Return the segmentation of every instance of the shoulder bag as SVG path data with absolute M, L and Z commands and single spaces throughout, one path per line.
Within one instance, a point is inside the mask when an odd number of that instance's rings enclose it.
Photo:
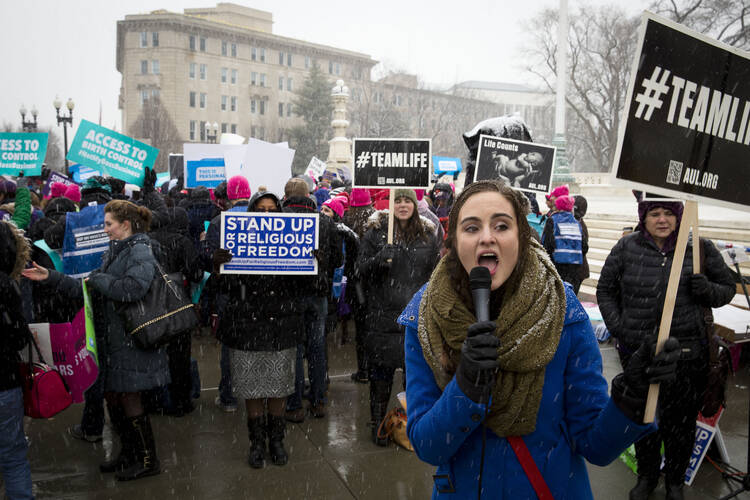
M 46 364 L 33 336 L 29 332 L 28 362 L 20 364 L 23 387 L 24 412 L 26 416 L 33 418 L 50 418 L 62 411 L 72 404 L 72 396 L 69 388 L 62 376 L 53 368 Z M 38 358 L 38 362 L 33 362 L 32 345 L 36 351 Z

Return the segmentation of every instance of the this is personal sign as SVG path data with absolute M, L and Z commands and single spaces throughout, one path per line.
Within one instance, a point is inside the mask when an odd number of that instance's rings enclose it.
M 43 163 L 45 159 L 48 139 L 48 133 L 0 133 L 0 174 L 16 176 L 22 171 L 27 176 L 36 176 L 41 175 Z

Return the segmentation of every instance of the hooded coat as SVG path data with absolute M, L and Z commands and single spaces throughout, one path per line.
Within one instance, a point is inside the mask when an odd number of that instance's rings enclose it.
M 181 208 L 168 208 L 169 219 L 167 225 L 159 228 L 149 234 L 151 239 L 159 242 L 163 257 L 163 265 L 166 272 L 171 273 L 180 272 L 188 281 L 196 283 L 201 281 L 203 274 L 199 261 L 197 252 L 192 242 L 188 236 L 188 216 L 185 210 Z

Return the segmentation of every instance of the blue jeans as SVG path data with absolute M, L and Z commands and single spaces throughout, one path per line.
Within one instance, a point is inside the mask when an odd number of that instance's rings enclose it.
M 295 392 L 287 398 L 287 410 L 295 410 L 302 407 L 302 397 L 304 389 L 304 366 L 303 359 L 306 355 L 308 362 L 308 374 L 310 382 L 310 400 L 313 405 L 325 404 L 326 381 L 327 371 L 325 325 L 327 313 L 327 297 L 309 296 L 299 300 L 304 308 L 304 314 L 305 334 L 302 343 L 297 345 L 297 354 L 295 374 Z
M 0 392 L 0 467 L 5 485 L 6 495 L 10 500 L 23 499 L 33 499 L 30 466 L 27 457 L 28 447 L 23 428 L 23 417 L 24 413 L 22 392 L 21 387 Z
M 226 345 L 222 344 L 221 348 L 220 365 L 221 377 L 219 385 L 219 393 L 221 402 L 224 404 L 237 405 L 237 399 L 233 396 L 232 391 L 229 351 L 229 349 Z

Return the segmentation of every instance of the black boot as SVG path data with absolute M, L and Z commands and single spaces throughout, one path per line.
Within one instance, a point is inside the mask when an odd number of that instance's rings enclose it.
M 130 426 L 126 425 L 126 418 L 121 407 L 117 406 L 110 406 L 109 411 L 112 428 L 119 438 L 120 442 L 120 449 L 118 454 L 110 460 L 102 463 L 99 467 L 101 473 L 111 473 L 121 471 L 131 466 L 135 461 L 133 446 L 132 432 L 130 434 Z
M 267 429 L 269 438 L 268 449 L 270 455 L 273 463 L 276 465 L 285 465 L 288 461 L 288 455 L 284 447 L 283 440 L 286 426 L 284 417 L 271 415 L 269 413 L 268 418 L 268 427 Z
M 250 442 L 250 450 L 248 460 L 249 465 L 253 468 L 258 469 L 263 468 L 265 464 L 264 458 L 265 452 L 265 446 L 266 432 L 264 418 L 265 417 L 262 416 L 258 417 L 248 418 L 247 422 L 248 428 L 248 434 Z
M 667 481 L 665 487 L 666 485 L 666 500 L 683 500 L 684 498 L 683 490 L 684 482 L 681 481 L 677 482 Z
M 648 500 L 649 496 L 654 490 L 658 484 L 658 477 L 644 476 L 639 475 L 636 486 L 629 492 L 629 500 Z
M 129 427 L 127 434 L 131 440 L 133 453 L 135 459 L 133 464 L 115 473 L 115 477 L 121 481 L 134 480 L 160 473 L 160 464 L 156 454 L 156 447 L 153 432 L 148 415 L 143 415 L 136 417 L 127 417 L 124 424 Z
M 378 436 L 378 431 L 387 412 L 387 407 L 390 396 L 392 383 L 388 381 L 376 380 L 370 379 L 370 408 L 371 414 L 372 436 L 373 443 L 379 446 L 387 446 L 389 441 L 387 436 Z

